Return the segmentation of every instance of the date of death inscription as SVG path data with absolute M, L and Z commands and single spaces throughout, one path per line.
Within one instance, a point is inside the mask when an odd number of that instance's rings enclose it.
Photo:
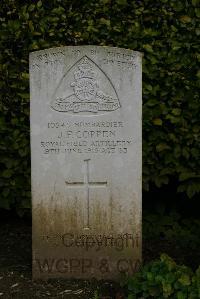
M 42 134 L 42 140 L 40 140 L 40 147 L 44 155 L 71 154 L 82 154 L 86 153 L 97 154 L 126 154 L 133 143 L 133 139 L 123 135 L 126 131 L 125 124 L 121 121 L 72 121 L 68 122 L 52 121 L 46 124 L 46 128 Z

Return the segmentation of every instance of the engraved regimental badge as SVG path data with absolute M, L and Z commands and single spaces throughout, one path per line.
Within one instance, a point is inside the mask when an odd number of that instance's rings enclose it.
M 79 61 L 75 63 L 65 75 L 62 79 L 55 93 L 53 101 L 51 103 L 51 108 L 59 112 L 77 113 L 88 114 L 101 114 L 107 112 L 113 111 L 119 108 L 120 106 L 119 100 L 115 89 L 111 81 L 108 77 L 99 67 L 99 66 L 86 56 L 83 56 Z

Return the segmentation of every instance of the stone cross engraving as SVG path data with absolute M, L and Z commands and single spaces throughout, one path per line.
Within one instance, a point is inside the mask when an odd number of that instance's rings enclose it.
M 71 182 L 65 181 L 67 187 L 75 188 L 80 187 L 78 188 L 82 187 L 86 189 L 87 207 L 87 223 L 85 228 L 83 229 L 90 229 L 90 191 L 89 193 L 90 189 L 91 188 L 106 187 L 107 185 L 107 181 L 101 182 L 90 181 L 90 176 L 89 161 L 92 159 L 85 159 L 84 162 L 85 162 L 84 173 L 84 177 L 83 182 Z

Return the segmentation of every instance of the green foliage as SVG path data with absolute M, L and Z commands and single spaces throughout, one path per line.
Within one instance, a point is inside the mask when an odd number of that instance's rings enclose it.
M 136 274 L 132 277 L 124 277 L 122 284 L 126 290 L 128 299 L 147 298 L 159 298 L 182 299 L 195 299 L 200 298 L 200 266 L 195 273 L 189 268 L 183 265 L 177 265 L 170 257 L 165 254 L 161 254 L 160 260 L 154 261 L 144 266 L 141 271 Z
M 1 90 L 0 115 L 0 123 L 1 127 L 0 138 L 1 169 L 0 184 L 2 188 L 0 207 L 9 208 L 16 206 L 22 210 L 28 208 L 30 204 L 30 167 L 29 134 L 29 90 L 28 57 L 29 52 L 55 46 L 88 44 L 118 46 L 144 52 L 143 63 L 143 187 L 147 190 L 152 183 L 159 187 L 167 183 L 172 179 L 179 181 L 178 192 L 185 192 L 191 197 L 200 191 L 200 178 L 198 172 L 200 167 L 199 138 L 199 100 L 200 72 L 198 67 L 200 58 L 198 51 L 200 31 L 199 26 L 200 10 L 197 0 L 178 1 L 166 0 L 158 1 L 98 0 L 55 0 L 51 1 L 43 0 L 37 1 L 1 0 L 0 25 L 0 86 Z
M 172 211 L 169 215 L 162 213 L 158 214 L 145 213 L 144 211 L 143 216 L 143 235 L 145 240 L 151 240 L 149 239 L 159 240 L 160 238 L 164 241 L 165 240 L 172 243 L 176 240 L 176 244 L 183 249 L 190 250 L 198 252 L 200 247 L 200 240 L 198 232 L 200 232 L 200 220 L 192 218 L 185 218 L 181 217 L 178 213 Z
M 98 291 L 95 291 L 94 293 L 94 297 L 91 299 L 100 299 L 99 296 Z

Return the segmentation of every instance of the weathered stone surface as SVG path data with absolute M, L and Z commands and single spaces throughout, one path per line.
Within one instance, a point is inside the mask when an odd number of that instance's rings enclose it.
M 141 159 L 142 154 L 141 141 L 141 112 L 142 108 L 141 89 L 141 54 L 130 50 L 116 48 L 92 46 L 55 48 L 35 52 L 30 54 L 31 125 L 32 188 L 33 230 L 33 277 L 46 279 L 51 277 L 80 278 L 118 279 L 121 271 L 135 272 L 141 261 Z

